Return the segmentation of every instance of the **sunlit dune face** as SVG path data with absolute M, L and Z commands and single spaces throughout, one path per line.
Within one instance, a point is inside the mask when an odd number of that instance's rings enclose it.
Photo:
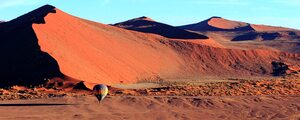
M 149 35 L 141 33 L 133 32 L 106 25 L 83 20 L 76 18 L 56 9 L 56 13 L 50 14 L 45 18 L 46 24 L 34 24 L 33 26 L 37 35 L 42 50 L 48 53 L 57 60 L 63 74 L 81 80 L 97 83 L 101 82 L 110 83 L 112 82 L 117 83 L 121 81 L 126 82 L 132 82 L 149 77 L 152 77 L 157 75 L 166 76 L 178 72 L 181 60 L 178 56 L 172 49 L 168 48 L 157 41 L 160 37 L 153 35 Z
M 248 24 L 246 23 L 234 21 L 227 20 L 222 18 L 213 18 L 209 20 L 208 23 L 210 25 L 218 28 L 225 29 L 233 29 L 247 26 Z

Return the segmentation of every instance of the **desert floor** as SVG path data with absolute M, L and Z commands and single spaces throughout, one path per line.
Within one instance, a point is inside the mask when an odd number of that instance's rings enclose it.
M 66 97 L 42 99 L 24 100 L 8 100 L 0 101 L 0 119 L 77 119 L 106 119 L 111 120 L 130 119 L 137 119 L 141 120 L 148 119 L 162 120 L 167 119 L 171 119 L 175 120 L 181 119 L 186 120 L 195 119 L 199 120 L 200 119 L 289 119 L 300 120 L 300 96 L 238 96 L 218 97 L 214 96 L 202 97 L 172 96 L 109 96 L 100 103 L 99 104 L 95 97 L 88 95 L 89 96 L 71 97 Z

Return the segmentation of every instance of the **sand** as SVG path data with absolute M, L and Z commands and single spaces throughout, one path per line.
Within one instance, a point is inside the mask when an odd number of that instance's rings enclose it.
M 1 24 L 4 45 L 1 56 L 3 55 L 1 77 L 16 80 L 33 80 L 42 78 L 50 82 L 39 88 L 14 86 L 10 90 L 0 89 L 0 119 L 111 119 L 115 120 L 126 119 L 155 119 L 162 120 L 169 119 L 173 120 L 206 119 L 300 119 L 299 81 L 276 81 L 270 80 L 259 82 L 249 82 L 234 78 L 255 77 L 271 77 L 273 70 L 272 61 L 280 61 L 285 65 L 289 65 L 287 72 L 299 75 L 299 62 L 300 54 L 295 54 L 278 51 L 273 51 L 267 47 L 262 50 L 257 50 L 263 45 L 250 44 L 256 48 L 238 45 L 234 48 L 220 42 L 232 42 L 219 35 L 204 40 L 196 39 L 173 39 L 157 35 L 131 31 L 82 19 L 68 14 L 51 6 L 45 6 L 9 22 Z M 273 30 L 273 27 L 265 26 L 250 26 L 244 23 L 217 18 L 213 18 L 210 22 L 204 21 L 208 29 L 219 31 L 225 29 L 229 31 L 254 29 L 258 31 L 266 31 Z M 91 94 L 87 89 L 93 87 L 96 83 L 102 83 L 113 85 L 110 90 L 116 90 L 100 103 Z M 222 76 L 220 83 L 213 84 L 204 82 L 170 81 L 176 79 L 195 79 L 199 76 L 203 78 L 209 76 Z M 161 29 L 165 27 L 174 31 L 169 33 L 180 33 L 184 30 L 165 25 Z M 62 77 L 55 80 L 45 79 L 43 78 Z M 32 63 L 40 61 L 36 64 L 27 64 L 26 60 Z M 291 71 L 291 65 L 295 65 L 296 69 Z M 37 68 L 48 68 L 44 72 Z M 229 83 L 224 83 L 223 75 Z M 142 18 L 143 20 L 152 21 L 148 18 Z M 189 31 L 184 31 L 189 33 L 196 33 Z M 209 36 L 216 33 L 208 33 Z M 139 84 L 127 84 L 137 82 Z M 20 77 L 9 77 L 24 75 Z M 32 81 L 27 82 L 34 85 Z M 287 34 L 297 34 L 292 32 Z M 223 39 L 214 39 L 219 37 Z M 10 50 L 14 52 L 6 52 Z M 26 50 L 26 54 L 22 54 Z
M 119 89 L 110 87 L 110 93 L 100 104 L 90 91 L 75 89 L 72 91 L 62 91 L 55 87 L 40 89 L 40 88 L 24 90 L 24 87 L 16 86 L 9 90 L 2 90 L 0 102 L 0 119 L 81 119 L 101 119 L 118 120 L 122 119 L 155 120 L 203 120 L 226 119 L 230 120 L 243 119 L 262 119 L 266 120 L 271 119 L 283 119 L 296 120 L 300 119 L 300 110 L 299 81 L 274 80 L 250 81 L 238 81 L 231 80 L 226 81 L 216 80 L 215 83 L 205 84 L 202 80 L 202 84 L 196 85 L 200 81 L 192 83 L 168 82 L 163 84 L 170 87 L 150 88 L 144 87 L 158 87 L 154 84 L 147 83 L 131 84 L 114 86 Z M 198 94 L 192 94 L 199 90 Z M 231 94 L 226 94 L 229 90 Z
M 108 96 L 100 105 L 94 96 L 84 96 L 82 97 L 75 97 L 53 98 L 46 99 L 24 100 L 0 101 L 0 119 L 108 119 L 114 120 L 127 119 L 164 120 L 171 119 L 184 120 L 217 119 L 288 119 L 295 120 L 300 119 L 300 96 L 247 96 L 225 97 L 200 97 L 168 96 Z

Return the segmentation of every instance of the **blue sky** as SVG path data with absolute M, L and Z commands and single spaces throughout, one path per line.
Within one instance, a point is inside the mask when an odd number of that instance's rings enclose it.
M 50 4 L 70 14 L 83 18 L 107 24 L 115 23 L 142 16 L 147 16 L 157 21 L 176 26 L 199 22 L 213 16 L 218 16 L 229 19 L 241 21 L 258 24 L 281 26 L 300 29 L 300 0 L 0 0 L 0 20 L 5 20 L 7 21 L 28 12 L 45 4 Z

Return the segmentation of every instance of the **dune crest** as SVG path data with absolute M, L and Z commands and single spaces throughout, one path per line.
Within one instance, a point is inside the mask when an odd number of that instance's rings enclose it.
M 153 19 L 146 16 L 141 16 L 143 17 L 136 18 L 131 20 L 136 20 L 134 21 L 141 20 L 151 21 L 155 22 Z
M 221 18 L 222 17 L 213 17 L 209 19 L 208 24 L 217 28 L 226 29 L 234 29 L 242 27 L 244 27 L 248 26 L 248 24 L 243 22 L 233 21 Z

